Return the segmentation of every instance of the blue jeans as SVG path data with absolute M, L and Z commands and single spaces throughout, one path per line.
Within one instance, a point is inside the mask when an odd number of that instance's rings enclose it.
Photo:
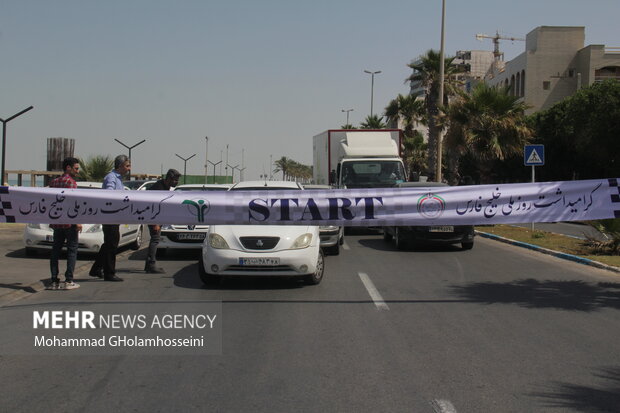
M 69 228 L 54 229 L 53 236 L 53 245 L 50 262 L 51 277 L 52 281 L 59 281 L 58 277 L 59 273 L 59 259 L 65 240 L 67 245 L 67 266 L 65 274 L 65 278 L 67 282 L 72 281 L 77 257 L 78 241 L 78 230 L 76 225 L 73 225 Z

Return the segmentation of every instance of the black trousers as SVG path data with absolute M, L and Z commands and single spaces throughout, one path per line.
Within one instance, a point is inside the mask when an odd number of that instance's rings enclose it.
M 115 224 L 104 224 L 103 226 L 104 242 L 96 257 L 96 259 L 92 267 L 91 272 L 96 272 L 103 268 L 104 277 L 114 276 L 115 274 L 116 255 L 118 246 L 120 239 L 120 232 L 119 225 Z

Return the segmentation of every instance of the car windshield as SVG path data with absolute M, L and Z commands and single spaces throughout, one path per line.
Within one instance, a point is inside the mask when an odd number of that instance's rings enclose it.
M 348 188 L 369 188 L 392 187 L 405 180 L 405 175 L 401 161 L 384 160 L 382 161 L 365 161 L 345 162 L 343 166 L 342 175 L 342 183 Z

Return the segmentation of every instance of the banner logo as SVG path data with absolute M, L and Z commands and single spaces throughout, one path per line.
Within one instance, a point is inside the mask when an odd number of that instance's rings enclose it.
M 428 193 L 418 199 L 417 204 L 417 209 L 420 214 L 426 218 L 431 219 L 435 219 L 440 217 L 443 213 L 445 209 L 445 203 L 444 199 L 432 193 Z
M 187 205 L 188 210 L 192 215 L 196 216 L 198 222 L 203 224 L 204 220 L 205 214 L 209 212 L 210 206 L 208 201 L 203 199 L 193 199 L 189 200 L 185 200 L 181 203 L 184 205 Z

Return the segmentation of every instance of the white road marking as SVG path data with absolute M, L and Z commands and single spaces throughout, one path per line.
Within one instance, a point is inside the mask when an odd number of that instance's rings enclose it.
M 431 401 L 431 405 L 435 413 L 457 413 L 456 409 L 455 408 L 450 401 L 446 400 L 439 400 L 435 399 Z
M 343 249 L 346 250 L 350 250 L 350 248 L 348 244 L 345 242 L 347 241 L 345 241 L 342 246 Z
M 362 282 L 367 290 L 375 305 L 379 310 L 389 310 L 389 308 L 378 291 L 375 286 L 366 273 L 360 272 L 358 274 Z

